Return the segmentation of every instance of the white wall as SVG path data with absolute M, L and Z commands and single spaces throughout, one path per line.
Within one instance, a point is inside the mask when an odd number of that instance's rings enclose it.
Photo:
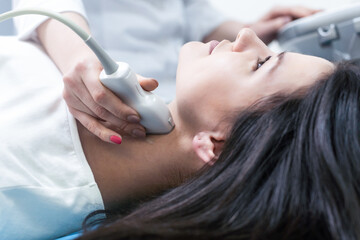
M 325 9 L 334 8 L 355 2 L 360 2 L 360 0 L 271 0 L 273 1 L 267 0 L 210 0 L 216 7 L 226 14 L 236 19 L 248 22 L 254 21 L 261 16 L 272 7 L 277 6 L 287 6 L 291 5 L 295 6 L 300 5 L 309 7 L 317 9 Z

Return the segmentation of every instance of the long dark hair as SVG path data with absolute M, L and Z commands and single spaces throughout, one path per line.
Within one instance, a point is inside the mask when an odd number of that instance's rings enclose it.
M 301 97 L 297 94 L 272 101 L 272 108 L 255 107 L 241 113 L 234 126 L 231 134 L 218 161 L 192 180 L 143 205 L 128 215 L 119 217 L 93 231 L 86 232 L 80 239 L 260 239 L 360 239 L 360 77 L 360 73 L 357 67 L 347 64 L 338 64 L 336 71 L 326 79 L 319 81 Z

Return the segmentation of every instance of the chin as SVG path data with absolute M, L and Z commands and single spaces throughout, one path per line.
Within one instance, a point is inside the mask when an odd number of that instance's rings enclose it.
M 191 61 L 201 57 L 204 57 L 209 55 L 209 47 L 205 44 L 201 42 L 189 42 L 182 46 L 182 47 L 180 50 L 179 58 L 179 62 L 182 60 L 186 60 L 186 62 L 191 63 Z

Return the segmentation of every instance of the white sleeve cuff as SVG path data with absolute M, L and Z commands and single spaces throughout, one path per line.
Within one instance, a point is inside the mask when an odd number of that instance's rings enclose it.
M 75 12 L 81 15 L 86 19 L 87 18 L 83 4 L 81 0 L 13 0 L 13 9 L 16 9 L 28 7 L 37 7 L 51 10 L 57 12 Z M 23 16 L 14 18 L 14 23 L 18 38 L 22 40 L 32 40 L 38 43 L 38 38 L 36 30 L 38 26 L 49 18 L 45 16 L 35 15 L 27 15 Z

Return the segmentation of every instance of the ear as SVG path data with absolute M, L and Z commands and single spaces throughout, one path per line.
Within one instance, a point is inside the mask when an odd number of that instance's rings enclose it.
M 225 138 L 224 134 L 216 132 L 199 132 L 193 139 L 192 145 L 194 150 L 198 157 L 206 163 L 212 165 L 218 158 L 222 150 L 224 144 Z

